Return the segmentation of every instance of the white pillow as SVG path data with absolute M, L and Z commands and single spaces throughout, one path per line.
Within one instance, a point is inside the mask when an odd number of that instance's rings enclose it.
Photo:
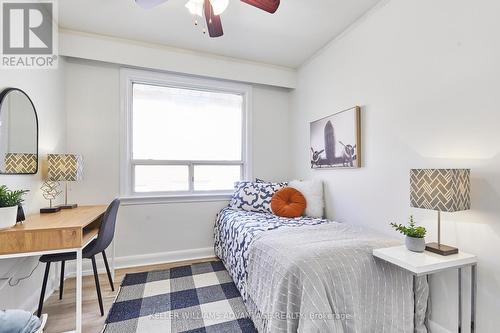
M 319 218 L 323 217 L 324 210 L 323 187 L 323 182 L 319 180 L 303 181 L 298 180 L 294 180 L 289 182 L 288 186 L 294 188 L 299 191 L 303 194 L 306 200 L 307 205 L 305 211 L 305 215 L 310 217 Z

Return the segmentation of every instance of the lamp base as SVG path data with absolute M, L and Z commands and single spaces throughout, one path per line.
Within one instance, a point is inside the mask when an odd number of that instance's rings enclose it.
M 61 209 L 73 209 L 78 207 L 78 205 L 76 204 L 68 204 L 64 205 L 59 205 L 58 207 Z
M 446 256 L 459 253 L 458 252 L 458 248 L 436 243 L 427 243 L 426 246 L 425 250 L 431 252 L 444 256 Z
M 48 207 L 46 208 L 41 208 L 40 211 L 41 214 L 51 213 L 55 213 L 60 211 L 61 208 L 59 207 Z

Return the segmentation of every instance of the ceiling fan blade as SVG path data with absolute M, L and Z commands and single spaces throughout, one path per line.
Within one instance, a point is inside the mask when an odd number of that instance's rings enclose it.
M 270 13 L 275 13 L 277 10 L 280 4 L 280 0 L 240 0 L 243 2 L 263 10 Z
M 210 37 L 219 37 L 223 35 L 223 30 L 221 22 L 220 16 L 214 14 L 213 8 L 209 0 L 205 0 L 204 3 L 204 12 L 207 24 L 207 27 L 209 34 Z
M 136 4 L 145 9 L 150 9 L 167 1 L 169 0 L 135 0 Z

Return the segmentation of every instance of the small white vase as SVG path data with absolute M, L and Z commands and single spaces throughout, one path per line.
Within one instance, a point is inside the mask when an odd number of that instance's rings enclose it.
M 417 238 L 406 236 L 405 242 L 406 246 L 407 249 L 414 252 L 424 252 L 425 248 L 425 238 Z
M 18 206 L 14 206 L 10 207 L 4 207 L 0 208 L 0 229 L 10 228 L 11 227 L 16 225 Z

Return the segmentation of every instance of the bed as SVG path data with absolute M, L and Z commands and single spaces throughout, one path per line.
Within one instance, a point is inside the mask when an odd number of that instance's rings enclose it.
M 410 274 L 387 263 L 380 261 L 372 256 L 372 249 L 400 244 L 371 230 L 318 218 L 285 218 L 266 213 L 253 212 L 227 207 L 218 214 L 215 225 L 215 253 L 223 262 L 240 292 L 258 332 L 427 332 L 425 324 L 427 311 L 428 287 L 425 279 L 417 279 L 415 292 L 413 288 L 413 279 Z

